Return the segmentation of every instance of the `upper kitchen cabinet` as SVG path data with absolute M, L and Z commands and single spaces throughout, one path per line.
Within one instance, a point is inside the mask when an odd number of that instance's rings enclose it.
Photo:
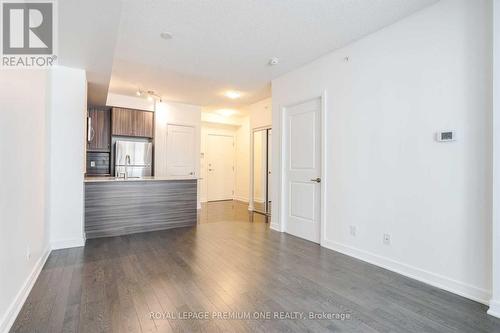
M 153 136 L 153 112 L 136 110 L 121 108 L 112 108 L 112 135 L 121 136 L 128 136 L 152 138 Z
M 111 115 L 109 109 L 97 108 L 92 108 L 92 107 L 88 109 L 87 130 L 87 150 L 97 152 L 106 152 L 110 151 L 111 137 L 110 133 L 111 127 Z
M 153 119 L 154 113 L 147 111 L 135 111 L 133 116 L 135 127 L 135 136 L 153 138 Z

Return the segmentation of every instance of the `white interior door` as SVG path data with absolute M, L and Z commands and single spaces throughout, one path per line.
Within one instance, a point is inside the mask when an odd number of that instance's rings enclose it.
M 167 127 L 167 174 L 170 176 L 195 176 L 196 164 L 196 157 L 195 144 L 196 136 L 194 127 L 190 126 L 177 125 L 169 124 Z
M 233 199 L 234 189 L 234 138 L 231 136 L 217 135 L 209 134 L 207 138 L 207 154 L 206 158 L 207 168 L 207 201 L 231 200 Z
M 285 203 L 284 212 L 286 220 L 286 232 L 299 237 L 315 242 L 320 244 L 321 195 L 321 99 L 318 98 L 301 104 L 285 108 L 285 160 L 284 167 L 285 193 L 284 197 Z

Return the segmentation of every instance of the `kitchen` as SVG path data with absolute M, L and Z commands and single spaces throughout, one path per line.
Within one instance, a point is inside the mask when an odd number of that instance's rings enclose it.
M 197 189 L 195 136 L 195 127 L 184 124 L 169 124 L 171 137 L 167 140 L 166 149 L 155 151 L 155 131 L 161 135 L 161 126 L 155 128 L 155 115 L 161 114 L 161 107 L 145 105 L 145 110 L 118 107 L 89 107 L 87 114 L 86 174 L 84 179 L 85 187 L 85 233 L 87 239 L 121 235 L 197 225 Z M 157 176 L 155 170 L 155 159 L 161 160 L 170 147 L 172 157 L 177 155 L 177 161 L 169 160 L 169 174 L 162 173 L 160 169 Z M 151 111 L 157 108 L 157 112 Z

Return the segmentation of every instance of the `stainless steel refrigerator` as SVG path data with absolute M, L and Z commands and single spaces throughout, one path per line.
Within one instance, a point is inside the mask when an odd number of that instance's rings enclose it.
M 115 154 L 115 177 L 121 177 L 125 176 L 131 178 L 135 178 L 147 176 L 152 176 L 152 143 L 148 142 L 120 141 L 116 141 Z

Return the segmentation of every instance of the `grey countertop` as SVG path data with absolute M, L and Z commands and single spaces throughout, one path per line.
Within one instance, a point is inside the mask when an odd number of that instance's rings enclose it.
M 108 182 L 127 182 L 150 181 L 161 181 L 184 180 L 198 180 L 198 177 L 186 176 L 150 176 L 138 178 L 130 178 L 126 179 L 106 176 L 89 176 L 84 178 L 85 183 Z

